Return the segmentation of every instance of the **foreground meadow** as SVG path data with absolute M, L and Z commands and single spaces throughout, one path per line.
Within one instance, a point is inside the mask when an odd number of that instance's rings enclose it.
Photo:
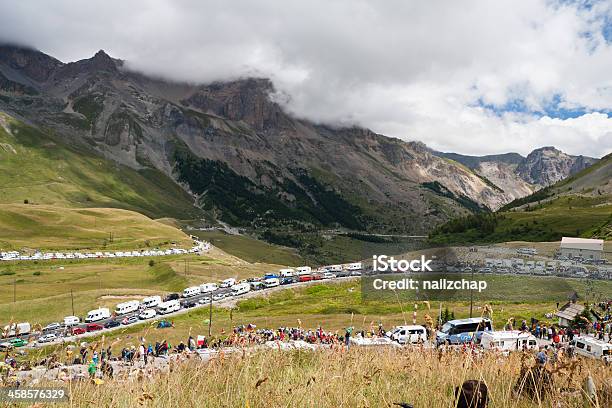
M 86 381 L 70 384 L 71 406 L 78 407 L 101 406 L 110 407 L 305 407 L 391 407 L 400 402 L 410 403 L 415 407 L 454 407 L 454 389 L 464 381 L 473 379 L 484 381 L 489 389 L 490 406 L 503 408 L 542 407 L 608 407 L 612 369 L 592 360 L 562 358 L 554 365 L 549 363 L 546 369 L 552 377 L 552 382 L 544 386 L 541 393 L 529 394 L 530 382 L 520 371 L 535 366 L 535 361 L 532 354 L 517 353 L 507 357 L 493 353 L 476 357 L 469 354 L 415 348 L 393 349 L 352 348 L 348 351 L 342 348 L 307 351 L 278 352 L 274 350 L 250 353 L 245 351 L 212 359 L 205 364 L 195 356 L 183 363 L 174 364 L 166 373 L 137 369 L 126 379 L 127 375 L 105 380 L 100 386 Z M 591 376 L 599 392 L 595 400 L 589 400 L 582 387 L 587 376 Z

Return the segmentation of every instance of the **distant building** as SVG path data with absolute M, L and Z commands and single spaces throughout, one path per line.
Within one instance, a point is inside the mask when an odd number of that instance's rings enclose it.
M 585 306 L 576 303 L 570 302 L 565 305 L 557 312 L 556 311 L 555 316 L 559 318 L 559 326 L 564 327 L 569 327 L 576 317 L 584 311 Z
M 581 258 L 587 260 L 599 261 L 603 258 L 604 244 L 604 240 L 600 239 L 588 239 L 567 237 L 563 237 L 560 246 L 560 255 L 567 258 Z

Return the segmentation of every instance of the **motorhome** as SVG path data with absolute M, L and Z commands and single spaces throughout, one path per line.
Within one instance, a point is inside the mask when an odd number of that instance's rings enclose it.
M 196 296 L 200 294 L 201 293 L 200 288 L 201 287 L 196 286 L 194 287 L 189 287 L 185 289 L 184 290 L 182 296 L 185 298 Z
M 221 288 L 228 288 L 236 284 L 236 279 L 232 278 L 228 278 L 228 279 L 223 280 L 220 285 Z
M 156 307 L 162 302 L 161 296 L 151 296 L 143 299 L 141 303 L 144 309 L 148 309 Z
M 22 323 L 14 323 L 9 326 L 9 325 L 5 326 L 4 329 L 5 336 L 8 337 L 18 335 L 25 335 L 29 334 L 31 330 L 31 326 L 29 322 L 26 322 Z
M 263 281 L 264 286 L 267 288 L 275 287 L 280 285 L 280 280 L 277 278 L 268 278 Z
M 343 268 L 342 265 L 330 265 L 326 267 L 327 270 L 325 271 L 330 272 L 342 272 Z
M 234 295 L 241 295 L 249 292 L 251 287 L 249 283 L 240 283 L 242 284 L 237 284 L 232 286 L 231 288 Z
M 117 315 L 123 315 L 129 313 L 134 312 L 138 310 L 140 305 L 140 302 L 136 300 L 120 303 L 116 306 L 116 310 L 115 311 Z
M 443 326 L 436 334 L 436 344 L 461 344 L 473 342 L 478 343 L 483 333 L 489 331 L 493 331 L 493 328 L 491 320 L 487 318 L 467 318 L 448 321 Z
M 98 308 L 100 309 L 96 309 L 89 311 L 85 320 L 87 323 L 94 322 L 106 319 L 111 317 L 110 310 L 107 308 Z
M 296 270 L 289 268 L 286 269 L 280 269 L 279 272 L 281 277 L 290 277 L 294 275 Z
M 310 274 L 312 272 L 312 268 L 309 266 L 302 266 L 295 269 L 298 276 Z
M 214 283 L 206 283 L 199 286 L 201 293 L 209 293 L 214 291 L 218 289 L 219 288 L 218 284 Z
M 363 266 L 361 262 L 354 262 L 356 263 L 351 263 L 344 265 L 345 269 L 349 271 L 354 271 L 363 269 Z
M 164 302 L 159 305 L 156 311 L 160 314 L 166 314 L 174 312 L 180 310 L 181 306 L 179 300 L 169 300 L 171 301 Z
M 425 327 L 418 325 L 410 325 L 406 326 L 399 326 L 387 333 L 387 337 L 396 342 L 400 344 L 412 344 L 423 343 L 427 341 L 427 333 Z
M 75 316 L 68 316 L 64 317 L 64 325 L 67 327 L 71 327 L 79 324 L 80 322 L 80 321 L 79 317 Z
M 607 362 L 612 362 L 612 344 L 607 343 L 589 336 L 578 336 L 571 341 L 570 345 L 573 346 L 576 354 L 591 358 L 603 360 Z
M 487 350 L 512 351 L 533 349 L 537 349 L 538 347 L 536 338 L 528 332 L 514 331 L 497 331 L 495 332 L 486 332 L 482 334 L 481 341 L 482 347 Z

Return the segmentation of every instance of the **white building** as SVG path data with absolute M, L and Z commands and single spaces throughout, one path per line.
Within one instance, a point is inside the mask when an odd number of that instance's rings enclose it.
M 588 239 L 567 237 L 563 237 L 560 246 L 560 255 L 567 258 L 581 258 L 585 260 L 593 260 L 600 261 L 603 257 L 603 252 L 604 240 L 600 239 Z

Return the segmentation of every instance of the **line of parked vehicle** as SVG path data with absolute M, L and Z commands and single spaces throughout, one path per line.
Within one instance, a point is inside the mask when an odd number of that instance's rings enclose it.
M 219 282 L 206 283 L 196 286 L 185 288 L 182 293 L 171 293 L 163 298 L 157 295 L 146 297 L 140 301 L 132 300 L 117 304 L 113 313 L 109 308 L 103 307 L 89 311 L 83 321 L 77 316 L 66 316 L 62 323 L 57 322 L 51 323 L 44 327 L 37 339 L 37 343 L 48 343 L 56 341 L 66 336 L 79 336 L 90 332 L 94 332 L 153 319 L 159 316 L 165 316 L 182 310 L 205 305 L 222 300 L 228 297 L 240 296 L 252 291 L 262 290 L 280 286 L 317 280 L 332 279 L 344 277 L 361 275 L 362 263 L 357 263 L 325 266 L 314 270 L 308 266 L 281 269 L 276 273 L 270 273 L 263 276 L 240 280 L 229 278 Z M 13 324 L 4 328 L 4 336 L 9 341 L 0 344 L 0 348 L 17 346 L 11 342 L 31 333 L 31 324 L 26 322 Z
M 117 251 L 111 252 L 107 251 L 85 252 L 45 252 L 37 251 L 32 254 L 27 255 L 16 251 L 0 252 L 0 261 L 47 260 L 84 259 L 113 258 L 151 257 L 196 253 L 206 251 L 210 249 L 210 243 L 199 241 L 195 241 L 195 245 L 188 249 L 181 248 L 141 250 L 127 251 Z

